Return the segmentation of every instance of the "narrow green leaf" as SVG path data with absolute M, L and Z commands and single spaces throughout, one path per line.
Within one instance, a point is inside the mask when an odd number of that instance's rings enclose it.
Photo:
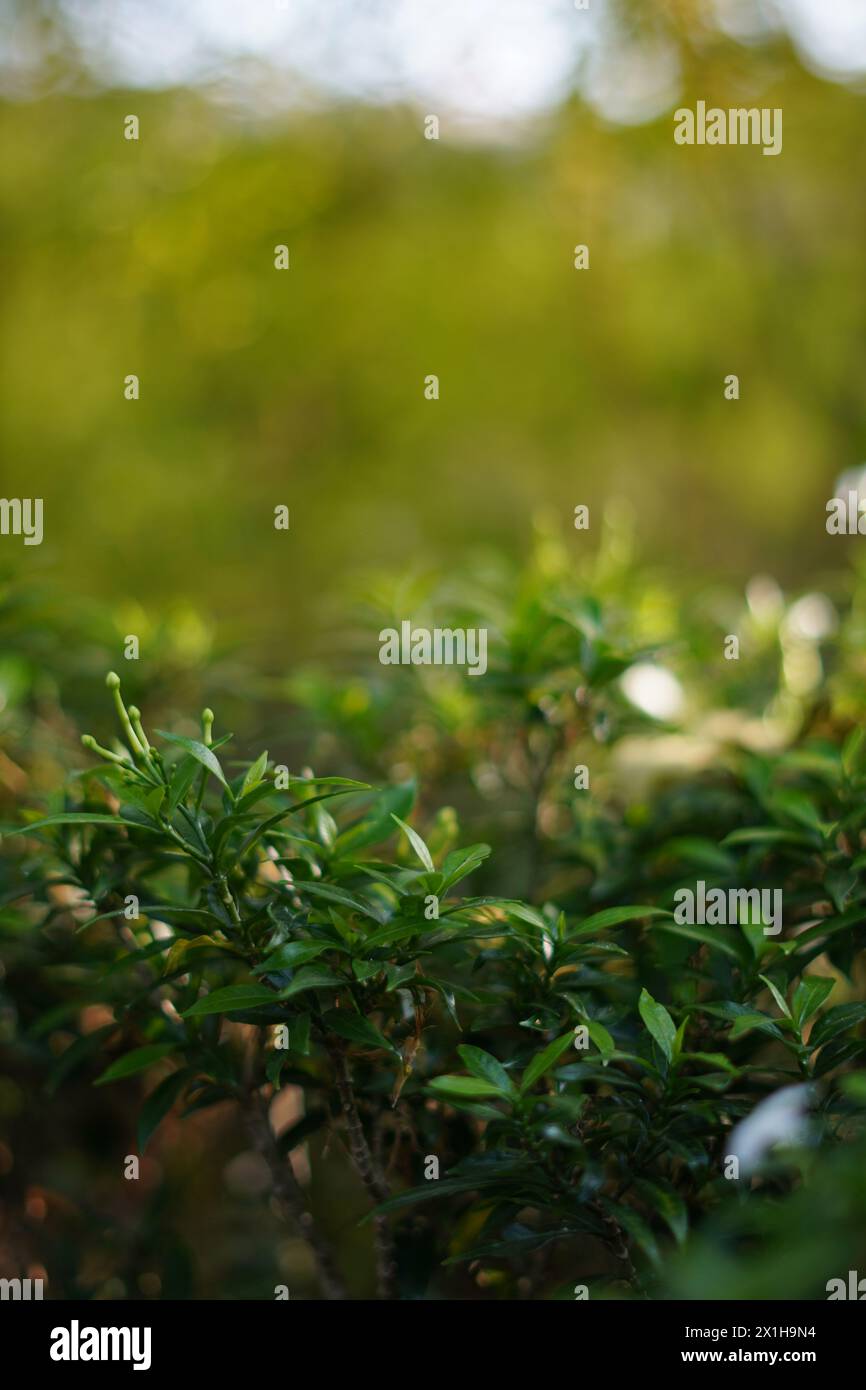
M 791 1018 L 791 1012 L 783 994 L 768 976 L 761 974 L 759 977 L 769 989 L 776 1003 L 785 1018 Z
M 155 1130 L 168 1113 L 195 1073 L 195 1068 L 189 1067 L 173 1072 L 164 1078 L 146 1097 L 141 1108 L 138 1124 L 138 1141 L 139 1153 L 143 1154 Z
M 145 1045 L 130 1051 L 109 1066 L 93 1084 L 99 1086 L 134 1075 L 148 1069 L 155 1063 L 167 1056 L 178 1051 L 178 1045 L 174 1043 Z
M 167 741 L 183 748 L 202 766 L 213 774 L 231 796 L 231 790 L 218 760 L 211 749 L 197 740 L 191 739 L 182 735 L 172 734 L 157 730 L 158 734 Z
M 428 1084 L 428 1089 L 436 1093 L 466 1097 L 494 1097 L 503 1098 L 503 1091 L 501 1087 L 492 1083 L 473 1076 L 452 1075 L 437 1076 Z
M 723 936 L 720 929 L 713 930 L 699 925 L 679 924 L 668 922 L 659 922 L 655 929 L 706 945 L 709 949 L 718 951 L 741 963 L 745 955 L 743 949 L 739 950 L 727 936 Z
M 720 843 L 722 848 L 744 844 L 758 843 L 777 844 L 789 844 L 812 848 L 820 841 L 818 836 L 774 827 L 747 827 L 730 832 Z
M 558 1060 L 563 1054 L 574 1042 L 574 1035 L 571 1031 L 555 1039 L 536 1055 L 524 1071 L 520 1086 L 521 1094 L 525 1094 Z
M 422 864 L 429 871 L 434 871 L 435 867 L 427 845 L 417 832 L 397 815 L 392 813 L 391 818 L 403 829 Z
M 854 1028 L 866 1019 L 866 1003 L 853 1003 L 835 1006 L 824 1013 L 814 1026 L 809 1036 L 809 1048 L 813 1049 L 822 1046 L 840 1034 Z
M 598 930 L 643 918 L 664 916 L 669 918 L 673 914 L 666 909 L 644 905 L 635 905 L 605 909 L 587 918 L 575 929 L 569 932 L 569 937 L 588 935 Z
M 237 948 L 227 941 L 220 940 L 210 935 L 201 935 L 194 938 L 177 940 L 172 945 L 164 964 L 163 975 L 170 975 L 182 967 L 189 969 L 185 958 L 192 952 L 200 951 L 204 947 L 212 950 L 238 954 Z
M 731 1029 L 727 1036 L 730 1041 L 735 1041 L 754 1029 L 758 1029 L 779 1038 L 783 1036 L 776 1021 L 758 1011 L 741 1014 L 735 1018 Z
M 331 883 L 314 882 L 310 880 L 298 880 L 292 888 L 283 890 L 290 895 L 301 893 L 346 907 L 351 911 L 381 923 L 385 919 L 382 907 L 347 891 Z
M 12 838 L 18 835 L 25 835 L 44 828 L 62 825 L 99 825 L 126 826 L 133 829 L 149 831 L 153 833 L 162 833 L 158 827 L 139 821 L 108 814 L 81 812 L 68 812 L 54 815 L 32 822 L 27 825 L 3 829 L 2 838 Z
M 242 783 L 239 795 L 242 797 L 259 785 L 263 780 L 266 772 L 268 760 L 268 753 L 266 749 L 249 768 Z
M 442 864 L 441 871 L 443 875 L 443 882 L 441 892 L 443 896 L 452 887 L 475 870 L 491 854 L 491 847 L 485 844 L 476 844 L 463 849 L 452 851 L 447 854 Z
M 361 819 L 340 833 L 334 845 L 334 853 L 338 856 L 354 855 L 359 849 L 383 842 L 393 834 L 391 814 L 395 812 L 405 817 L 413 807 L 418 787 L 414 779 L 377 793 L 369 809 Z
M 198 772 L 199 764 L 193 756 L 187 755 L 178 762 L 173 769 L 169 787 L 169 813 L 172 815 L 184 798 L 192 785 Z
M 309 809 L 313 803 L 326 800 L 338 796 L 347 794 L 353 788 L 346 788 L 320 794 L 295 803 L 276 812 L 249 832 L 237 852 L 237 858 L 241 860 L 259 840 L 288 816 Z M 227 817 L 220 827 L 230 829 L 235 828 L 235 817 Z

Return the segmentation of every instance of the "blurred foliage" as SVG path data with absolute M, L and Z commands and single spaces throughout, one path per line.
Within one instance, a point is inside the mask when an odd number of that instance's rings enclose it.
M 769 160 L 751 146 L 714 151 L 674 146 L 670 115 L 628 128 L 601 119 L 579 94 L 517 133 L 509 122 L 478 140 L 446 122 L 439 142 L 426 141 L 418 110 L 344 104 L 274 115 L 188 90 L 102 91 L 58 43 L 22 88 L 8 71 L 0 111 L 0 209 L 6 229 L 2 391 L 3 449 L 8 493 L 45 497 L 46 538 L 41 548 L 10 552 L 26 574 L 74 575 L 77 593 L 145 607 L 153 624 L 174 599 L 218 615 L 224 633 L 258 644 L 258 668 L 280 669 L 315 646 L 334 577 L 389 558 L 443 569 L 489 543 L 527 555 L 526 517 L 542 505 L 566 521 L 578 501 L 599 510 L 610 496 L 629 498 L 649 563 L 673 557 L 690 573 L 777 573 L 785 583 L 836 560 L 822 511 L 837 474 L 861 460 L 864 357 L 859 277 L 864 209 L 862 93 L 808 74 L 781 38 L 744 46 L 719 33 L 691 6 L 632 6 L 632 22 L 677 36 L 684 102 L 748 100 L 784 108 L 784 153 Z M 591 270 L 573 270 L 574 244 L 590 245 Z M 123 140 L 123 117 L 140 115 L 141 140 Z M 291 507 L 291 531 L 273 530 L 274 506 Z M 290 246 L 291 270 L 274 270 L 274 245 Z M 739 374 L 741 399 L 724 400 L 724 377 Z M 141 399 L 124 400 L 124 377 L 140 376 Z M 424 400 L 427 374 L 440 376 L 440 400 Z

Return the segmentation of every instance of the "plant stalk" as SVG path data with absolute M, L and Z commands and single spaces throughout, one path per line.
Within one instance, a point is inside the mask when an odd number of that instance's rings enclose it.
M 356 1169 L 374 1202 L 378 1205 L 390 1196 L 389 1188 L 375 1162 L 365 1135 L 358 1110 L 348 1062 L 344 1052 L 336 1041 L 328 1039 L 326 1044 L 333 1066 L 342 1109 L 346 1120 L 350 1152 Z M 376 1258 L 377 1289 L 380 1298 L 386 1300 L 397 1299 L 395 1247 L 386 1216 L 378 1214 L 373 1216 L 374 1241 Z
M 303 1192 L 295 1177 L 288 1159 L 280 1154 L 268 1119 L 258 1098 L 252 1095 L 244 1110 L 248 1130 L 257 1150 L 267 1162 L 273 1181 L 274 1192 L 287 1210 L 313 1254 L 321 1287 L 326 1299 L 332 1301 L 347 1299 L 347 1292 L 341 1276 L 338 1272 L 330 1244 L 320 1231 L 306 1203 Z

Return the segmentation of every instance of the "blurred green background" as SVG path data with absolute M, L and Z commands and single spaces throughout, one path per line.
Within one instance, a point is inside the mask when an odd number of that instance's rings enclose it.
M 718 572 L 743 583 L 756 568 L 789 581 L 836 561 L 845 542 L 826 537 L 824 505 L 839 474 L 861 462 L 866 361 L 861 265 L 865 197 L 862 82 L 820 75 L 783 25 L 745 43 L 725 32 L 713 7 L 687 3 L 605 4 L 586 17 L 567 4 L 519 6 L 515 61 L 542 21 L 558 23 L 573 72 L 570 90 L 539 91 L 529 112 L 460 113 L 474 70 L 497 61 L 496 6 L 442 100 L 395 81 L 395 100 L 313 90 L 280 73 L 296 49 L 274 43 L 255 59 L 222 50 L 198 84 L 158 86 L 160 61 L 140 59 L 148 86 L 122 87 L 106 35 L 136 20 L 159 54 L 163 26 L 182 23 L 172 6 L 7 4 L 10 43 L 0 121 L 0 197 L 5 238 L 2 401 L 5 495 L 45 497 L 45 542 L 37 549 L 4 539 L 1 553 L 22 579 L 49 577 L 67 593 L 142 609 L 152 624 L 180 601 L 202 610 L 277 670 L 317 646 L 340 576 L 375 563 L 444 569 L 490 543 L 520 557 L 530 548 L 529 517 L 543 508 L 568 529 L 576 502 L 599 510 L 613 498 L 633 509 L 641 554 L 691 576 Z M 768 159 L 756 147 L 686 148 L 673 144 L 673 108 L 697 101 L 782 107 L 784 152 Z M 388 7 L 335 8 L 329 17 L 292 3 L 295 24 L 330 28 L 337 71 L 349 47 L 374 52 Z M 604 114 L 617 89 L 675 64 L 664 109 L 626 125 Z M 441 36 L 454 12 L 446 6 L 438 24 L 405 35 L 420 46 Z M 440 110 L 440 141 L 423 139 L 425 113 Z M 274 531 L 273 508 L 291 507 L 291 531 Z M 573 269 L 575 244 L 590 246 L 590 270 Z M 289 245 L 291 269 L 274 270 L 274 245 Z M 122 138 L 126 114 L 140 117 L 139 142 Z M 140 376 L 141 399 L 124 400 L 126 374 Z M 440 400 L 424 399 L 424 376 L 440 376 Z M 740 376 L 740 400 L 723 398 L 726 374 Z M 247 6 L 264 23 L 275 3 Z

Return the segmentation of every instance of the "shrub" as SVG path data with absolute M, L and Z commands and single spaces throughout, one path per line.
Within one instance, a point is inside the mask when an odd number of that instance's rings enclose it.
M 290 776 L 262 755 L 233 774 L 206 710 L 199 739 L 165 732 L 150 742 L 136 708 L 125 709 L 116 676 L 108 676 L 125 740 L 108 749 L 83 739 L 101 763 L 80 776 L 79 799 L 14 831 L 31 845 L 17 869 L 42 911 L 42 932 L 65 924 L 63 951 L 76 967 L 76 998 L 111 1010 L 102 1028 L 82 1033 L 55 1063 L 55 1081 L 107 1048 L 112 1056 L 97 1085 L 149 1073 L 160 1077 L 140 1107 L 139 1151 L 174 1105 L 189 1113 L 230 1101 L 269 1167 L 281 1209 L 309 1241 L 325 1296 L 345 1296 L 342 1263 L 314 1214 L 286 1156 L 324 1126 L 343 1136 L 358 1178 L 368 1193 L 379 1297 L 391 1297 L 473 1275 L 484 1287 L 513 1296 L 570 1296 L 573 1285 L 619 1295 L 662 1295 L 713 1231 L 729 1229 L 749 1192 L 754 1225 L 738 1236 L 746 1251 L 768 1223 L 759 1213 L 793 1201 L 821 1156 L 862 1133 L 865 1005 L 852 995 L 866 936 L 866 894 L 862 882 L 866 745 L 858 730 L 841 747 L 815 740 L 776 758 L 746 758 L 738 772 L 705 776 L 679 790 L 689 834 L 676 833 L 663 795 L 645 824 L 619 827 L 620 885 L 640 885 L 642 900 L 586 911 L 492 896 L 458 898 L 454 889 L 486 864 L 487 845 L 456 848 L 456 817 L 440 812 L 426 841 L 409 823 L 415 787 L 409 782 L 378 791 L 344 777 Z M 727 923 L 682 921 L 682 888 L 708 893 L 746 887 L 784 894 L 784 928 L 776 935 L 744 899 Z M 275 1137 L 267 1115 L 272 1096 L 287 1083 L 303 1090 L 305 1114 L 287 1134 Z

